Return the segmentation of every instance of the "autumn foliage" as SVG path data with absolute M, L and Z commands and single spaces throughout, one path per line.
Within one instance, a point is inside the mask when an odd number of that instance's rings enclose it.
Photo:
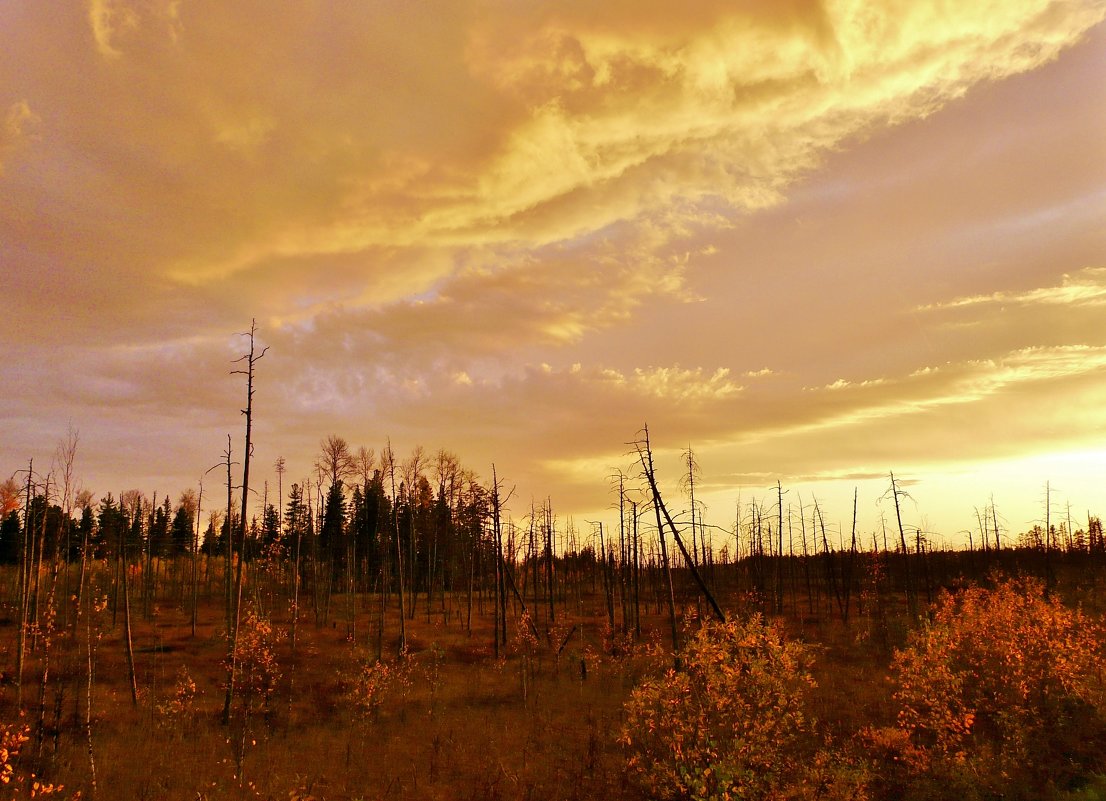
M 247 612 L 239 630 L 238 640 L 236 644 L 236 660 L 238 668 L 237 684 L 247 705 L 258 704 L 263 711 L 267 712 L 281 674 L 276 658 L 276 646 L 280 636 L 270 620 L 251 608 Z
M 628 752 L 628 768 L 650 796 L 662 798 L 717 799 L 805 797 L 804 787 L 817 779 L 811 771 L 826 768 L 826 753 L 819 754 L 814 722 L 807 712 L 808 694 L 815 684 L 809 669 L 813 653 L 808 646 L 786 637 L 779 627 L 755 615 L 746 620 L 703 625 L 689 641 L 682 655 L 683 667 L 642 683 L 629 700 L 620 740 Z
M 893 665 L 899 726 L 914 750 L 929 762 L 927 769 L 947 774 L 956 773 L 975 786 L 1008 797 L 1038 797 L 1058 789 L 1074 789 L 1091 774 L 1106 770 L 1106 673 L 1103 626 L 1046 594 L 1042 584 L 1034 580 L 1004 580 L 991 589 L 976 587 L 940 596 L 929 623 L 912 635 L 906 648 L 896 653 Z
M 30 799 L 53 795 L 60 795 L 64 786 L 39 781 L 33 773 L 28 774 L 16 769 L 15 762 L 24 746 L 30 739 L 30 727 L 25 724 L 10 725 L 0 723 L 0 798 L 16 800 L 25 798 Z M 78 793 L 73 799 L 80 799 Z
M 812 716 L 812 647 L 786 637 L 780 627 L 754 615 L 745 621 L 705 625 L 690 638 L 682 656 L 682 668 L 642 682 L 627 704 L 620 738 L 633 776 L 649 797 L 669 799 L 811 799 L 815 798 L 932 799 L 1019 799 L 1097 797 L 1106 764 L 1106 651 L 1102 623 L 1048 595 L 1042 582 L 1026 579 L 992 580 L 992 587 L 974 587 L 940 595 L 925 621 L 892 657 L 891 686 L 881 703 L 894 715 L 895 725 L 865 728 L 847 742 L 832 745 Z
M 351 707 L 362 720 L 375 720 L 386 699 L 391 695 L 399 695 L 405 697 L 411 685 L 411 664 L 405 652 L 399 659 L 393 661 L 367 660 L 360 663 L 354 672 L 350 683 L 349 700 Z

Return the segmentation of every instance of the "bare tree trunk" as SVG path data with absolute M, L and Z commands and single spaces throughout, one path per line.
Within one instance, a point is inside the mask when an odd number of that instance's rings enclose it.
M 143 618 L 149 620 L 151 615 L 152 597 L 155 591 L 155 579 L 153 567 L 153 559 L 154 545 L 153 541 L 154 519 L 158 507 L 157 502 L 157 490 L 154 491 L 151 501 L 151 509 L 148 521 L 145 552 L 146 562 L 143 578 Z
M 403 654 L 406 648 L 406 637 L 405 620 L 406 614 L 404 584 L 402 546 L 400 542 L 395 477 L 395 455 L 388 438 L 384 452 L 386 456 L 391 485 L 392 497 L 393 538 L 395 546 L 396 568 L 398 583 L 398 595 L 400 630 L 398 648 L 399 653 Z
M 778 516 L 777 537 L 778 545 L 776 551 L 776 611 L 778 615 L 783 615 L 784 599 L 784 590 L 783 567 L 784 562 L 783 549 L 783 520 L 782 497 L 782 484 L 777 480 Z
M 95 607 L 90 593 L 88 599 L 90 608 L 86 617 L 86 631 L 87 665 L 86 702 L 84 726 L 86 736 L 87 752 L 90 774 L 91 798 L 95 799 L 97 787 L 97 778 L 94 752 L 93 729 L 92 725 L 93 715 L 94 657 L 95 648 L 92 633 L 92 620 Z
M 33 564 L 33 556 L 30 551 L 33 540 L 31 514 L 31 490 L 33 470 L 33 459 L 30 459 L 28 468 L 25 495 L 23 536 L 20 551 L 20 621 L 18 634 L 16 680 L 17 693 L 16 708 L 22 711 L 22 698 L 27 629 L 29 624 L 29 611 L 31 580 L 30 571 Z
M 224 612 L 227 639 L 229 644 L 233 625 L 232 616 L 232 587 L 230 581 L 232 566 L 233 520 L 233 501 L 232 492 L 233 488 L 231 470 L 232 463 L 231 458 L 231 437 L 228 433 L 227 438 L 228 443 L 225 455 L 227 495 L 226 530 L 226 541 L 224 551 L 224 571 L 223 578 Z
M 121 531 L 119 546 L 121 557 L 122 585 L 124 620 L 124 640 L 129 682 L 133 705 L 137 708 L 138 702 L 137 685 L 133 651 L 131 621 L 129 598 L 128 566 L 125 552 L 126 544 L 126 531 Z
M 494 545 L 496 552 L 496 600 L 498 629 L 496 633 L 497 644 L 495 649 L 497 658 L 499 653 L 498 643 L 502 642 L 505 647 L 507 640 L 506 603 L 505 561 L 503 553 L 501 523 L 501 501 L 496 470 L 493 463 L 493 529 Z
M 917 603 L 914 585 L 912 580 L 909 561 L 909 552 L 906 542 L 899 499 L 903 491 L 899 490 L 892 471 L 890 475 L 891 485 L 891 491 L 894 501 L 902 551 L 904 575 L 909 613 L 912 620 L 917 618 Z
M 545 518 L 546 540 L 545 546 L 546 558 L 546 570 L 549 622 L 553 623 L 555 619 L 555 609 L 554 604 L 555 598 L 554 563 L 554 529 L 551 500 L 547 498 L 544 510 Z
M 245 540 L 247 521 L 250 459 L 252 451 L 251 435 L 252 431 L 252 403 L 254 392 L 253 382 L 255 364 L 266 354 L 268 347 L 263 348 L 260 353 L 255 355 L 255 338 L 256 328 L 255 321 L 251 321 L 251 329 L 245 335 L 249 337 L 249 352 L 236 361 L 246 363 L 246 369 L 233 371 L 232 374 L 242 374 L 247 376 L 247 405 L 243 413 L 246 419 L 241 496 L 241 511 L 239 523 L 238 550 L 238 560 L 236 568 L 234 589 L 233 612 L 228 638 L 229 659 L 228 678 L 224 702 L 223 717 L 224 724 L 229 723 L 237 665 L 237 642 L 241 608 L 243 578 L 243 567 L 245 559 Z M 232 529 L 228 522 L 228 541 L 232 535 Z
M 613 631 L 615 627 L 615 622 L 612 581 L 610 565 L 611 559 L 607 549 L 602 521 L 598 525 L 598 530 L 600 545 L 600 557 L 602 564 L 602 576 L 605 602 L 607 611 L 608 623 L 609 628 Z
M 469 571 L 467 591 L 466 610 L 466 631 L 471 637 L 472 629 L 471 625 L 473 601 L 473 595 L 475 572 L 476 550 L 477 550 L 478 540 L 473 537 L 469 555 Z
M 191 624 L 191 637 L 195 638 L 197 626 L 198 608 L 198 586 L 199 576 L 198 565 L 200 525 L 202 505 L 203 479 L 201 475 L 199 486 L 199 491 L 195 516 L 195 522 L 192 540 L 191 557 L 191 608 L 190 612 Z
M 631 508 L 633 543 L 633 610 L 635 639 L 640 640 L 641 636 L 640 601 L 641 549 L 639 525 L 636 502 L 631 502 Z
M 844 593 L 843 623 L 847 623 L 849 617 L 854 565 L 857 551 L 857 537 L 856 532 L 857 518 L 858 491 L 854 486 L 854 499 L 851 534 L 851 539 L 849 555 L 843 577 Z
M 808 614 L 814 616 L 814 600 L 813 587 L 810 569 L 810 564 L 808 543 L 805 525 L 805 518 L 800 496 L 799 500 L 800 510 L 800 518 L 803 548 L 803 559 L 804 575 L 808 605 Z

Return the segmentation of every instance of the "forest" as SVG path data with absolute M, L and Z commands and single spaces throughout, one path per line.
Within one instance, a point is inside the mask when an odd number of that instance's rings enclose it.
M 252 345 L 242 373 L 247 377 L 246 434 L 237 459 L 231 435 L 222 459 L 176 499 L 134 489 L 98 495 L 79 488 L 77 431 L 62 438 L 47 471 L 31 460 L 0 488 L 0 798 L 249 799 L 938 799 L 1086 799 L 1106 797 L 1106 641 L 1099 589 L 1106 557 L 1101 520 L 1091 515 L 1077 530 L 1068 515 L 1017 535 L 1002 530 L 995 506 L 980 511 L 966 549 L 938 548 L 903 520 L 904 484 L 890 472 L 885 502 L 894 513 L 878 531 L 829 529 L 817 501 L 802 504 L 778 484 L 767 500 L 746 503 L 730 531 L 706 522 L 695 496 L 700 470 L 689 448 L 679 492 L 663 497 L 648 428 L 641 429 L 611 487 L 618 528 L 561 518 L 550 499 L 522 505 L 495 467 L 483 478 L 448 451 L 353 448 L 337 433 L 323 439 L 308 477 L 288 481 L 285 460 L 273 464 L 277 485 L 250 486 L 254 355 Z

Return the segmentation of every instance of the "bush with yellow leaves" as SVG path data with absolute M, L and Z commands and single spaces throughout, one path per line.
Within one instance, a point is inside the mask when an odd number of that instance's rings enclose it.
M 169 695 L 157 706 L 158 720 L 161 725 L 170 729 L 180 729 L 193 722 L 196 715 L 197 685 L 186 667 L 182 665 L 178 670 L 176 680 Z
M 899 727 L 932 762 L 925 771 L 969 776 L 984 793 L 997 793 L 1012 797 L 1038 798 L 1055 790 L 1073 790 L 1106 767 L 1106 655 L 1101 624 L 1047 596 L 1039 580 L 1001 580 L 991 589 L 975 587 L 939 598 L 928 624 L 912 635 L 906 649 L 897 652 L 893 664 Z
M 755 615 L 745 620 L 705 624 L 688 642 L 682 655 L 683 670 L 669 670 L 663 677 L 645 680 L 634 692 L 626 707 L 626 716 L 620 739 L 627 751 L 630 771 L 650 795 L 657 798 L 712 799 L 834 797 L 864 797 L 861 781 L 847 781 L 843 771 L 837 771 L 829 752 L 820 750 L 813 721 L 806 711 L 808 696 L 815 683 L 809 669 L 813 654 L 808 646 L 785 637 L 780 628 Z
M 15 800 L 25 798 L 33 799 L 51 795 L 58 795 L 64 790 L 63 786 L 42 782 L 33 773 L 27 775 L 17 770 L 15 762 L 24 744 L 28 742 L 30 728 L 25 724 L 16 725 L 0 724 L 0 798 Z M 80 798 L 79 793 L 72 798 L 76 801 Z
M 354 711 L 361 720 L 367 721 L 376 719 L 386 699 L 394 695 L 404 702 L 412 684 L 412 663 L 405 649 L 399 659 L 393 661 L 367 660 L 358 664 L 350 680 L 349 700 Z
M 258 703 L 263 712 L 269 713 L 271 700 L 276 690 L 281 674 L 276 657 L 276 647 L 280 636 L 270 620 L 253 608 L 249 608 L 239 628 L 235 651 L 235 657 L 237 669 L 236 688 L 248 709 L 252 709 L 253 704 Z

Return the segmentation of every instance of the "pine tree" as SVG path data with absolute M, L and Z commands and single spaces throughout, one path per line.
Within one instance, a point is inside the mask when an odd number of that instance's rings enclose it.
M 173 556 L 186 554 L 191 551 L 192 534 L 194 525 L 193 517 L 190 510 L 182 503 L 177 509 L 172 520 L 169 551 Z

